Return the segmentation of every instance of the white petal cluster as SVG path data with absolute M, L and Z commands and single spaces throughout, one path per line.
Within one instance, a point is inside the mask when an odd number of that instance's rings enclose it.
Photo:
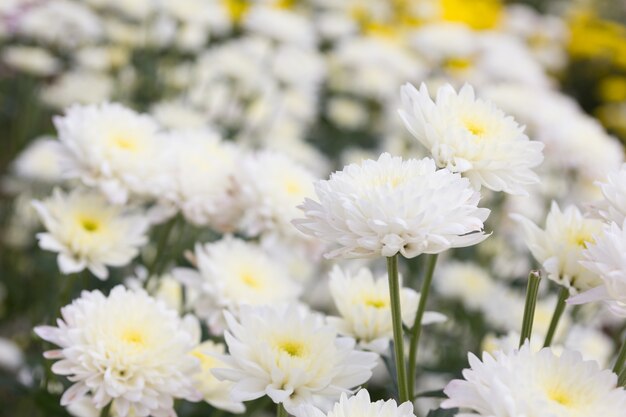
M 459 299 L 469 310 L 478 311 L 484 310 L 486 304 L 490 303 L 490 299 L 500 294 L 502 290 L 500 286 L 496 284 L 495 280 L 490 276 L 489 272 L 474 263 L 466 262 L 452 261 L 446 263 L 437 269 L 435 273 L 436 275 L 433 284 L 440 294 L 448 298 Z
M 250 236 L 265 232 L 279 231 L 288 234 L 292 234 L 296 232 L 290 222 L 298 216 L 299 212 L 296 206 L 304 199 L 314 195 L 313 183 L 317 178 L 305 168 L 283 154 L 271 151 L 262 151 L 248 156 L 244 161 L 236 178 L 241 194 L 241 203 L 245 211 L 242 221 L 242 227 Z
M 607 175 L 605 182 L 597 182 L 604 198 L 598 205 L 597 210 L 599 215 L 608 222 L 614 222 L 619 225 L 623 224 L 626 217 L 626 164 L 623 164 L 619 171 L 611 172 Z
M 615 223 L 607 226 L 603 234 L 595 239 L 593 243 L 589 244 L 583 253 L 584 259 L 580 262 L 593 273 L 598 274 L 600 278 L 599 285 L 582 294 L 571 298 L 568 302 L 579 304 L 601 300 L 606 301 L 612 311 L 622 317 L 626 317 L 626 220 L 621 228 Z
M 525 416 L 576 417 L 601 416 L 608 417 L 622 417 L 626 404 L 626 391 L 617 385 L 617 376 L 608 370 L 600 370 L 596 361 L 584 361 L 579 353 L 565 350 L 559 357 L 547 347 L 535 353 L 526 345 L 519 350 L 510 353 L 496 352 L 494 357 L 484 352 L 482 361 L 470 353 L 469 358 L 470 368 L 463 371 L 464 380 L 455 380 L 449 383 L 444 392 L 449 398 L 442 403 L 442 407 L 447 408 L 457 407 L 469 411 L 457 413 L 457 417 L 502 417 Z
M 63 394 L 61 405 L 68 405 L 91 393 L 93 403 L 99 410 L 113 401 L 112 409 L 119 416 L 146 416 L 167 417 L 175 415 L 173 404 L 175 398 L 184 398 L 195 402 L 200 397 L 193 387 L 192 375 L 198 370 L 198 363 L 189 353 L 197 343 L 198 328 L 197 321 L 191 317 L 181 319 L 176 312 L 150 297 L 143 290 L 131 291 L 117 285 L 107 297 L 99 291 L 83 292 L 81 297 L 61 309 L 62 318 L 57 321 L 57 326 L 39 326 L 34 331 L 43 339 L 57 345 L 59 349 L 46 352 L 46 358 L 59 360 L 51 367 L 54 373 L 67 376 L 74 384 Z
M 351 274 L 336 265 L 330 275 L 330 292 L 340 317 L 329 317 L 328 321 L 336 327 L 341 334 L 355 338 L 362 348 L 380 353 L 385 352 L 389 347 L 389 342 L 393 337 L 393 328 L 391 314 L 391 305 L 388 281 L 386 275 L 375 279 L 371 271 L 366 268 L 359 269 L 355 274 Z M 410 288 L 402 287 L 400 291 L 400 300 L 403 323 L 409 327 L 413 325 L 419 301 L 420 294 Z M 423 324 L 429 324 L 444 321 L 446 317 L 438 313 L 426 311 L 422 320 Z
M 204 400 L 214 407 L 234 413 L 241 413 L 245 411 L 245 405 L 240 401 L 233 401 L 230 397 L 230 392 L 234 384 L 228 381 L 220 381 L 212 374 L 211 369 L 220 368 L 225 365 L 216 357 L 225 353 L 225 345 L 221 343 L 217 343 L 210 341 L 205 341 L 196 347 L 191 354 L 200 360 L 201 371 L 194 376 L 195 386 L 202 395 Z
M 303 232 L 330 243 L 337 244 L 340 248 L 329 253 L 328 257 L 352 257 L 392 256 L 399 253 L 410 259 L 422 253 L 439 253 L 453 247 L 464 247 L 479 243 L 487 237 L 483 231 L 483 224 L 490 210 L 476 207 L 481 195 L 471 187 L 469 181 L 445 169 L 437 171 L 434 160 L 427 158 L 420 160 L 411 159 L 407 160 L 384 153 L 376 160 L 366 160 L 359 164 L 348 165 L 341 171 L 333 173 L 329 180 L 322 180 L 315 183 L 315 189 L 319 202 L 307 198 L 300 207 L 306 218 L 293 221 L 297 228 Z
M 534 223 L 521 215 L 511 215 L 522 226 L 527 245 L 535 259 L 542 265 L 548 274 L 548 278 L 568 288 L 574 293 L 586 290 L 598 286 L 601 282 L 597 274 L 582 266 L 580 262 L 583 258 L 583 250 L 595 240 L 604 227 L 600 220 L 584 217 L 578 208 L 574 206 L 569 206 L 562 212 L 557 203 L 553 202 L 546 220 L 545 230 L 540 228 Z
M 290 275 L 284 263 L 272 257 L 258 244 L 231 237 L 227 237 L 219 241 L 202 245 L 198 244 L 195 249 L 195 259 L 197 270 L 179 268 L 174 270 L 174 274 L 198 294 L 192 302 L 199 317 L 207 318 L 213 332 L 221 333 L 223 328 L 222 310 L 227 309 L 236 314 L 242 305 L 257 305 L 281 303 L 295 301 L 301 292 L 301 287 Z
M 225 336 L 230 355 L 221 358 L 228 368 L 213 370 L 218 378 L 236 382 L 231 392 L 234 401 L 247 401 L 267 395 L 276 403 L 282 403 L 289 413 L 293 413 L 298 405 L 310 404 L 327 410 L 342 393 L 364 383 L 370 378 L 378 357 L 376 353 L 356 351 L 354 339 L 338 337 L 335 329 L 324 321 L 323 316 L 294 305 L 273 306 L 242 308 L 239 320 L 229 313 L 224 313 L 229 326 Z
M 409 84 L 402 87 L 402 107 L 399 112 L 407 128 L 431 153 L 438 166 L 447 168 L 453 172 L 459 172 L 469 179 L 476 188 L 483 186 L 495 191 L 502 191 L 512 194 L 526 194 L 525 187 L 539 182 L 539 177 L 531 170 L 543 162 L 542 143 L 529 140 L 524 131 L 511 116 L 506 115 L 489 102 L 476 98 L 472 87 L 466 84 L 458 93 L 448 84 L 438 90 L 436 100 L 431 99 L 427 88 L 423 83 L 419 91 Z
M 56 188 L 52 196 L 42 201 L 32 202 L 47 231 L 38 234 L 39 246 L 43 249 L 59 253 L 57 260 L 61 272 L 65 274 L 79 272 L 87 268 L 100 279 L 106 279 L 108 275 L 107 265 L 117 267 L 127 265 L 139 252 L 139 248 L 147 242 L 148 222 L 141 214 L 130 212 L 125 207 L 109 205 L 102 195 L 93 191 L 85 191 L 77 188 L 67 194 Z
M 301 406 L 296 413 L 296 417 L 415 417 L 412 403 L 408 401 L 399 405 L 393 400 L 371 402 L 369 392 L 362 388 L 357 394 L 351 397 L 342 394 L 340 399 L 327 414 L 314 407 L 308 406 Z
M 240 156 L 237 148 L 234 144 L 223 142 L 217 134 L 206 130 L 172 132 L 172 153 L 175 160 L 176 194 L 173 198 L 173 202 L 180 207 L 182 213 L 188 221 L 196 225 L 209 225 L 215 229 L 220 230 L 232 228 L 233 219 L 238 213 L 235 208 L 234 187 L 234 176 Z
M 105 103 L 100 105 L 74 106 L 67 109 L 64 116 L 55 117 L 54 122 L 59 134 L 59 138 L 69 152 L 70 157 L 66 162 L 65 170 L 68 177 L 81 179 L 87 186 L 98 186 L 113 203 L 125 203 L 131 193 L 146 196 L 158 196 L 172 188 L 171 180 L 168 174 L 174 171 L 167 168 L 172 160 L 167 154 L 164 137 L 158 134 L 159 126 L 147 115 L 142 115 L 118 104 Z

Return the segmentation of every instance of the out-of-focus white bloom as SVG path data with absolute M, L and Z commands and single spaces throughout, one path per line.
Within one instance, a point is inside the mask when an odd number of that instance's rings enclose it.
M 548 278 L 567 288 L 574 294 L 598 286 L 601 282 L 597 274 L 580 265 L 584 249 L 596 239 L 596 235 L 602 231 L 602 222 L 596 219 L 585 218 L 576 206 L 569 206 L 562 212 L 556 202 L 553 202 L 549 213 L 546 219 L 545 229 L 540 229 L 535 223 L 520 215 L 512 214 L 511 217 L 518 221 L 522 227 L 527 245 L 533 256 L 543 267 L 548 274 Z
M 222 141 L 216 133 L 208 130 L 183 130 L 170 133 L 171 151 L 169 157 L 175 161 L 175 169 L 171 174 L 176 179 L 176 193 L 172 197 L 173 203 L 180 208 L 183 214 L 188 221 L 196 225 L 209 226 L 217 230 L 232 230 L 236 218 L 239 213 L 236 207 L 234 179 L 241 157 L 239 150 L 234 144 Z
M 468 178 L 477 189 L 483 186 L 495 191 L 502 191 L 513 194 L 526 194 L 524 187 L 540 181 L 532 169 L 541 163 L 543 144 L 535 141 L 530 141 L 512 117 L 506 115 L 489 102 L 475 98 L 473 88 L 466 84 L 457 94 L 450 84 L 438 89 L 436 102 L 430 98 L 428 90 L 423 83 L 419 90 L 407 83 L 402 89 L 402 107 L 399 112 L 407 128 L 431 153 L 439 166 L 448 168 L 453 172 L 459 172 Z
M 292 280 L 282 262 L 272 258 L 257 244 L 230 237 L 226 237 L 218 242 L 195 246 L 195 255 L 198 271 L 180 268 L 174 270 L 174 275 L 180 280 L 199 292 L 199 296 L 193 303 L 199 316 L 208 319 L 210 326 L 215 333 L 220 333 L 223 329 L 222 309 L 228 309 L 236 315 L 242 305 L 258 305 L 282 303 L 296 301 L 301 289 L 297 282 Z
M 200 360 L 201 367 L 201 371 L 193 377 L 196 389 L 202 394 L 204 401 L 217 408 L 233 413 L 241 413 L 245 411 L 245 405 L 240 401 L 235 401 L 230 398 L 230 393 L 234 384 L 228 381 L 219 381 L 210 370 L 223 367 L 225 365 L 216 357 L 225 353 L 225 347 L 223 344 L 210 341 L 205 341 L 196 347 L 191 354 Z
M 41 98 L 43 102 L 52 107 L 62 109 L 75 104 L 93 104 L 102 102 L 107 100 L 112 96 L 113 90 L 113 82 L 110 76 L 102 73 L 78 70 L 64 73 L 50 85 L 45 87 L 41 92 Z
M 2 56 L 2 60 L 9 66 L 18 70 L 39 76 L 48 76 L 57 72 L 60 68 L 60 62 L 49 52 L 45 49 L 37 47 L 19 46 L 11 46 L 4 49 Z
M 626 220 L 620 228 L 615 222 L 606 228 L 602 235 L 595 237 L 593 243 L 589 244 L 583 254 L 584 258 L 581 262 L 589 271 L 600 276 L 600 285 L 574 297 L 570 298 L 568 302 L 574 304 L 581 304 L 599 300 L 606 301 L 611 311 L 620 316 L 626 317 Z
M 507 334 L 499 337 L 492 333 L 487 334 L 481 343 L 481 350 L 493 356 L 498 351 L 508 354 L 519 349 L 520 334 L 515 331 L 509 331 Z M 534 333 L 530 339 L 530 349 L 534 352 L 538 352 L 543 348 L 544 340 L 543 334 Z M 551 349 L 556 352 L 561 353 L 562 349 L 560 347 L 552 345 Z M 527 338 L 526 343 L 529 343 Z
M 63 149 L 58 141 L 49 137 L 44 136 L 36 139 L 30 143 L 28 147 L 19 154 L 12 164 L 12 170 L 15 176 L 26 180 L 47 183 L 56 183 L 61 182 L 62 178 L 61 162 Z
M 526 345 L 519 350 L 508 353 L 496 352 L 494 357 L 484 352 L 482 362 L 474 354 L 469 354 L 470 369 L 466 369 L 463 373 L 465 380 L 454 380 L 443 390 L 449 398 L 442 403 L 442 407 L 449 408 L 457 407 L 472 411 L 458 416 L 495 416 L 499 417 L 512 416 L 551 416 L 560 417 L 601 415 L 607 417 L 621 417 L 626 406 L 626 391 L 617 385 L 617 376 L 608 370 L 600 370 L 596 361 L 584 361 L 579 353 L 565 350 L 559 357 L 547 347 L 535 353 Z
M 296 232 L 290 222 L 300 214 L 296 206 L 306 198 L 314 195 L 313 183 L 317 178 L 306 169 L 284 155 L 270 151 L 262 151 L 245 157 L 236 176 L 236 180 L 241 193 L 241 201 L 244 211 L 242 226 L 248 235 L 255 235 L 260 233 L 277 231 L 281 233 L 292 234 Z
M 12 372 L 16 371 L 23 365 L 24 361 L 24 356 L 19 346 L 14 342 L 12 340 L 0 337 L 0 369 L 4 369 Z
M 326 112 L 328 118 L 331 120 L 341 128 L 355 130 L 364 127 L 368 121 L 368 111 L 364 104 L 356 100 L 350 98 L 334 97 L 328 103 Z
M 330 292 L 341 317 L 329 317 L 328 321 L 338 329 L 339 333 L 356 339 L 361 347 L 379 353 L 385 352 L 389 347 L 389 342 L 393 337 L 393 329 L 391 317 L 391 306 L 388 281 L 386 275 L 375 279 L 371 271 L 366 268 L 362 268 L 354 274 L 348 273 L 335 266 L 330 275 Z M 409 288 L 403 287 L 400 291 L 400 302 L 402 309 L 402 320 L 405 325 L 412 327 L 415 320 L 420 294 Z M 425 311 L 422 324 L 428 324 L 445 321 L 445 316 L 436 312 Z
M 392 399 L 387 401 L 381 400 L 372 403 L 367 389 L 361 389 L 356 395 L 349 398 L 346 394 L 342 394 L 339 400 L 327 414 L 314 407 L 305 405 L 298 408 L 294 414 L 298 417 L 415 417 L 413 410 L 413 404 L 408 401 L 398 406 L 396 401 Z
M 181 319 L 176 312 L 150 297 L 143 290 L 131 291 L 120 285 L 112 289 L 107 298 L 99 291 L 85 292 L 71 304 L 62 308 L 62 319 L 58 319 L 58 327 L 40 326 L 35 328 L 35 332 L 43 339 L 57 345 L 60 349 L 47 351 L 44 357 L 59 360 L 51 367 L 54 373 L 67 376 L 74 384 L 65 392 L 61 400 L 61 405 L 69 405 L 91 392 L 93 404 L 100 410 L 112 401 L 112 410 L 120 416 L 147 416 L 166 417 L 175 415 L 173 404 L 175 397 L 195 401 L 201 397 L 193 387 L 192 375 L 198 370 L 198 362 L 189 354 L 199 340 L 199 325 L 191 315 Z
M 614 352 L 614 344 L 612 339 L 601 331 L 591 327 L 587 327 L 580 325 L 574 325 L 568 333 L 563 345 L 568 349 L 580 352 L 584 360 L 595 360 L 601 368 L 606 368 Z
M 368 381 L 377 362 L 378 354 L 354 350 L 355 344 L 354 339 L 337 337 L 335 329 L 324 322 L 324 317 L 293 305 L 268 307 L 246 307 L 241 309 L 239 322 L 229 312 L 225 312 L 229 330 L 224 334 L 230 354 L 221 358 L 228 368 L 212 370 L 218 378 L 236 382 L 231 392 L 231 398 L 236 401 L 247 401 L 267 395 L 276 403 L 282 403 L 289 413 L 293 413 L 298 405 L 309 404 L 328 410 L 340 394 Z
M 292 43 L 302 48 L 309 48 L 315 46 L 316 39 L 315 32 L 310 20 L 299 14 L 284 10 L 256 5 L 249 10 L 244 21 L 244 27 L 253 33 L 265 36 L 273 40 L 283 43 Z
M 195 129 L 204 127 L 207 123 L 207 117 L 199 111 L 191 106 L 182 102 L 174 101 L 161 101 L 152 106 L 151 113 L 159 123 L 165 127 L 173 129 Z
M 105 72 L 115 68 L 118 68 L 128 63 L 130 56 L 129 51 L 123 47 L 115 46 L 89 46 L 83 48 L 76 52 L 75 58 L 77 61 L 79 67 L 88 71 L 100 71 Z
M 79 178 L 88 186 L 98 186 L 111 201 L 117 203 L 125 203 L 132 192 L 141 196 L 157 197 L 172 189 L 172 164 L 173 160 L 167 152 L 167 138 L 158 134 L 159 126 L 147 115 L 137 113 L 118 104 L 105 103 L 100 105 L 73 106 L 66 110 L 66 115 L 53 118 L 60 138 L 70 154 L 65 167 L 66 175 L 72 178 Z
M 86 395 L 81 398 L 74 401 L 66 406 L 66 409 L 69 414 L 75 417 L 100 417 L 100 411 L 94 405 L 92 399 L 90 395 Z
M 453 261 L 446 263 L 437 269 L 434 281 L 434 286 L 443 296 L 460 300 L 469 310 L 480 311 L 490 298 L 496 296 L 496 286 L 494 280 L 487 271 L 474 263 Z
M 18 22 L 17 31 L 23 36 L 31 37 L 35 40 L 69 48 L 88 42 L 95 42 L 101 37 L 103 32 L 100 18 L 86 5 L 77 2 L 66 0 L 54 0 L 56 1 L 38 2 L 25 9 Z
M 59 253 L 57 260 L 61 273 L 68 274 L 78 272 L 86 268 L 99 278 L 105 280 L 108 276 L 107 266 L 125 266 L 139 253 L 139 248 L 147 242 L 146 233 L 149 225 L 142 215 L 128 212 L 124 207 L 111 205 L 98 193 L 76 189 L 66 194 L 56 188 L 51 197 L 42 201 L 34 200 L 33 204 L 47 231 L 37 235 L 41 248 Z
M 488 236 L 483 231 L 483 223 L 490 211 L 476 206 L 481 195 L 471 188 L 469 181 L 447 170 L 437 170 L 433 160 L 427 158 L 420 160 L 412 159 L 405 161 L 384 152 L 377 161 L 367 160 L 359 164 L 352 164 L 331 175 L 330 179 L 316 182 L 315 189 L 319 202 L 307 198 L 300 207 L 305 215 L 305 219 L 299 219 L 293 222 L 301 231 L 330 243 L 337 244 L 341 247 L 329 253 L 327 257 L 354 257 L 393 256 L 398 253 L 410 259 L 422 253 L 439 253 L 453 247 L 466 247 L 480 242 Z
M 626 164 L 623 164 L 619 171 L 610 172 L 606 177 L 606 182 L 597 182 L 601 189 L 604 199 L 597 204 L 597 210 L 599 215 L 608 222 L 614 222 L 618 224 L 623 224 L 626 217 Z

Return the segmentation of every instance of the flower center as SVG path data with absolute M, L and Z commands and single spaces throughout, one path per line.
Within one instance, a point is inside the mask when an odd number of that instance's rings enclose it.
M 578 231 L 573 233 L 569 237 L 569 242 L 574 245 L 583 248 L 587 248 L 588 245 L 594 243 L 594 240 L 592 235 L 583 231 Z
M 288 341 L 283 341 L 278 344 L 278 348 L 283 352 L 287 353 L 290 357 L 303 357 L 305 353 L 305 346 L 301 342 L 290 340 L 286 340 Z
M 386 307 L 389 305 L 388 304 L 387 300 L 380 298 L 370 297 L 366 297 L 364 300 L 364 304 L 367 306 L 373 307 L 377 309 L 381 309 Z
M 485 126 L 480 123 L 474 120 L 465 120 L 464 123 L 465 128 L 473 135 L 477 137 L 481 138 L 485 135 L 486 131 Z
M 196 350 L 191 352 L 192 355 L 200 360 L 201 366 L 203 370 L 210 369 L 215 367 L 217 363 L 217 360 L 213 357 L 203 353 L 200 351 Z
M 454 71 L 455 70 L 459 71 L 467 69 L 472 66 L 472 60 L 468 58 L 450 58 L 445 61 L 443 65 L 446 69 Z
M 243 272 L 240 276 L 241 281 L 246 285 L 253 288 L 257 288 L 261 286 L 260 282 L 252 273 L 248 272 Z
M 574 402 L 574 398 L 567 392 L 559 388 L 555 388 L 553 389 L 549 389 L 547 393 L 549 399 L 565 407 L 571 407 Z
M 286 190 L 289 195 L 296 195 L 301 194 L 302 190 L 302 189 L 301 185 L 296 182 L 292 180 L 287 180 L 285 184 L 285 188 Z
M 137 151 L 138 147 L 135 139 L 122 135 L 117 135 L 112 138 L 111 142 L 116 148 L 131 152 Z
M 90 233 L 97 232 L 101 227 L 101 225 L 99 221 L 95 219 L 91 218 L 83 218 L 78 222 L 80 222 L 80 226 L 86 231 Z
M 131 345 L 135 347 L 145 347 L 146 343 L 145 335 L 140 331 L 136 329 L 126 329 L 122 334 L 122 340 L 127 344 Z

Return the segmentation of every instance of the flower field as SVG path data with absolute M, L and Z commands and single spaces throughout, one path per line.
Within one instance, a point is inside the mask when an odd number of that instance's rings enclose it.
M 617 1 L 587 0 L 514 1 L 485 0 L 1 0 L 0 9 L 0 417 L 267 417 L 625 417 L 626 405 L 626 6 Z

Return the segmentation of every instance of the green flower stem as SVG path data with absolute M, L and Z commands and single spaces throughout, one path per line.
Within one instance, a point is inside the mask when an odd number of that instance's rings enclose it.
M 144 284 L 144 288 L 148 288 L 148 285 L 154 275 L 158 273 L 158 266 L 164 262 L 162 258 L 164 254 L 165 249 L 171 233 L 178 219 L 178 216 L 175 216 L 166 223 L 163 230 L 160 238 L 158 242 L 156 252 L 154 258 L 152 262 L 148 268 L 146 280 Z
M 613 370 L 613 372 L 619 375 L 626 370 L 625 368 L 626 360 L 626 339 L 625 339 L 620 350 L 615 364 Z
M 100 417 L 110 417 L 111 415 L 110 408 L 111 410 L 112 403 L 112 399 L 105 407 L 101 409 L 100 413 Z
M 535 310 L 539 286 L 541 279 L 539 271 L 531 271 L 529 275 L 523 320 L 519 345 L 521 347 L 527 339 L 531 338 Z
M 279 403 L 278 405 L 277 403 L 277 417 L 288 417 L 288 415 L 289 415 L 284 407 L 283 403 Z
M 624 370 L 623 370 L 618 379 L 618 383 L 617 385 L 618 387 L 622 387 L 626 386 L 626 369 Z
M 426 306 L 427 301 L 438 256 L 436 253 L 428 256 L 426 264 L 426 272 L 422 284 L 419 302 L 414 323 L 411 331 L 409 353 L 408 376 L 408 390 L 410 395 L 412 396 L 414 392 L 414 386 L 416 375 L 416 366 L 417 354 L 422 327 L 422 321 Z
M 392 317 L 394 345 L 395 363 L 399 396 L 399 402 L 402 403 L 409 400 L 409 394 L 406 375 L 404 350 L 403 345 L 403 333 L 400 298 L 400 289 L 398 273 L 398 254 L 391 257 L 387 257 L 387 264 Z
M 565 309 L 566 305 L 566 301 L 569 295 L 569 290 L 565 287 L 561 287 L 559 292 L 558 299 L 545 339 L 544 343 L 544 347 L 549 347 L 551 344 L 555 334 L 560 319 Z

